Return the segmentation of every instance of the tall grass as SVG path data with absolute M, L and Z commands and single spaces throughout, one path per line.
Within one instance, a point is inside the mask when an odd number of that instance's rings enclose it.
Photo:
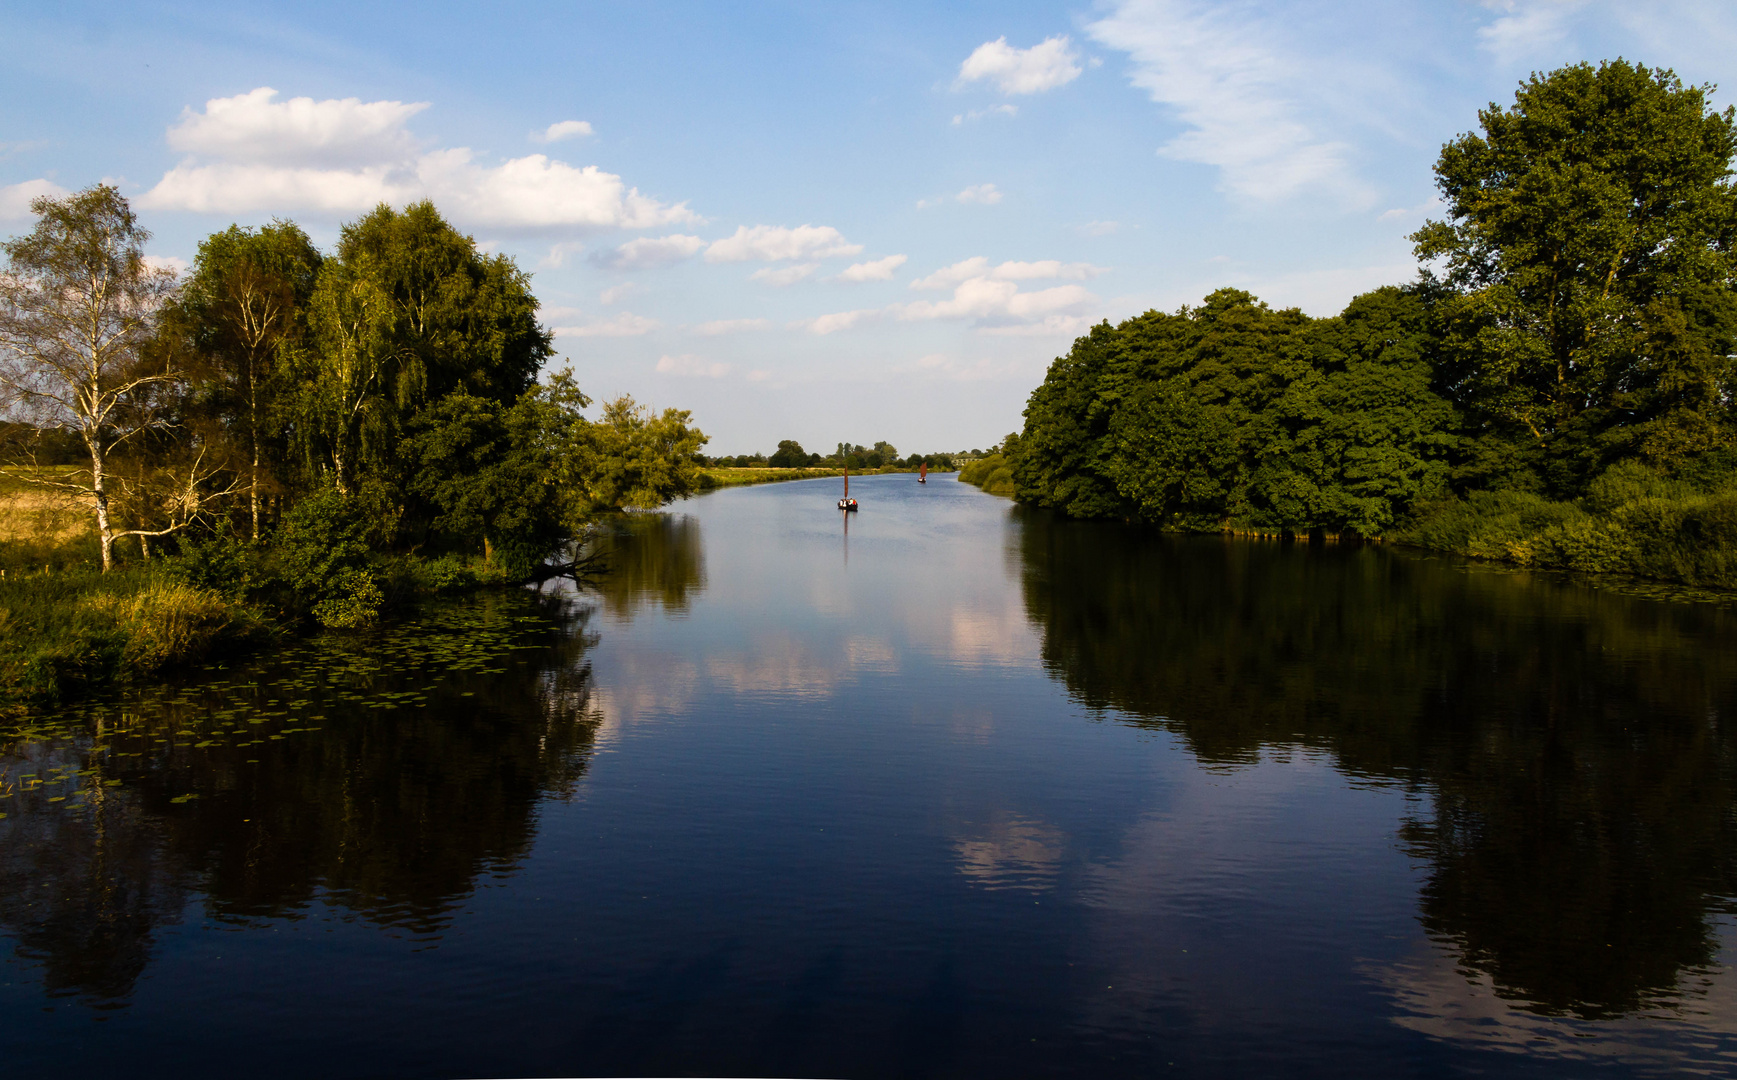
M 245 607 L 214 592 L 167 579 L 150 568 L 136 567 L 105 574 L 86 569 L 20 575 L 12 567 L 0 581 L 0 704 L 63 698 L 93 685 L 151 675 L 167 667 L 200 660 L 225 644 L 255 637 L 263 631 L 263 621 Z
M 1478 492 L 1426 508 L 1412 525 L 1393 538 L 1420 546 L 1519 565 L 1600 573 L 1623 573 L 1698 586 L 1737 589 L 1737 483 L 1727 481 L 1708 490 L 1657 475 L 1638 465 L 1619 465 L 1593 483 L 1584 499 L 1562 503 L 1524 492 Z

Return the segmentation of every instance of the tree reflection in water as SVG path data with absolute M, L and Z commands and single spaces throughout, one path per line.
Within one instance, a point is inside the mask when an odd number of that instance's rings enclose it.
M 669 612 L 685 612 L 693 596 L 705 588 L 704 562 L 698 521 L 689 515 L 657 513 L 626 513 L 609 520 L 600 531 L 596 544 L 606 570 L 594 587 L 610 617 L 627 618 L 640 609 L 656 603 Z
M 1325 749 L 1352 778 L 1426 792 L 1431 811 L 1403 825 L 1402 842 L 1431 868 L 1421 899 L 1421 922 L 1502 995 L 1538 1012 L 1600 1018 L 1630 1013 L 1677 991 L 1683 975 L 1713 961 L 1716 919 L 1737 892 L 1737 761 L 1730 718 L 1737 701 L 1737 613 L 1723 606 L 1660 603 L 1554 580 L 1466 568 L 1401 552 L 1169 536 L 1117 526 L 1024 514 L 1018 540 L 1026 609 L 1042 633 L 1044 663 L 1085 706 L 1175 733 L 1208 767 L 1238 767 L 1268 748 L 1303 746 Z
M 438 936 L 481 874 L 509 871 L 532 844 L 537 800 L 570 794 L 587 768 L 596 721 L 589 703 L 589 608 L 525 595 L 484 596 L 378 635 L 322 638 L 212 679 L 154 691 L 142 698 L 91 707 L 53 738 L 17 738 L 0 747 L 0 772 L 15 789 L 0 823 L 0 925 L 41 968 L 48 993 L 120 1003 L 148 963 L 156 929 L 177 919 L 196 892 L 208 917 L 239 921 L 292 915 L 320 903 L 413 935 Z

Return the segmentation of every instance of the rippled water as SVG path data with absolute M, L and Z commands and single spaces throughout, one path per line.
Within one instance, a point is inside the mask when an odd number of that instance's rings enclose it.
M 0 737 L 0 1049 L 9 1071 L 261 1076 L 658 1075 L 1607 1075 L 1734 1071 L 1733 896 L 1737 896 L 1737 612 L 1717 604 L 1672 603 L 1382 549 L 1180 538 L 1027 514 L 946 477 L 882 476 L 853 483 L 864 509 L 843 522 L 830 480 L 723 491 L 623 527 L 604 589 L 591 595 L 485 596 L 373 636 L 324 638 L 146 693 L 37 719 Z

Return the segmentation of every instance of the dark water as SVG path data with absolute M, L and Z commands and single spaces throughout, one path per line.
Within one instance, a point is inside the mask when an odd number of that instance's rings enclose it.
M 157 692 L 40 720 L 0 741 L 0 1056 L 10 1073 L 206 1076 L 745 1075 L 771 1076 L 1620 1075 L 1737 1071 L 1732 902 L 1737 893 L 1737 613 L 1372 549 L 1177 538 L 1025 515 L 950 478 L 890 476 L 852 484 L 864 507 L 844 534 L 831 481 L 722 492 L 636 523 L 615 542 L 615 575 L 595 595 L 483 597 L 375 637 L 320 640 Z

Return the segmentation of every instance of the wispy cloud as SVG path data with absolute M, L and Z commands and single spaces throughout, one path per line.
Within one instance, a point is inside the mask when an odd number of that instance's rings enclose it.
M 981 45 L 963 62 L 955 85 L 959 87 L 979 81 L 992 81 L 1002 93 L 1011 95 L 1040 93 L 1064 85 L 1079 76 L 1081 71 L 1067 35 L 1049 37 L 1039 44 L 1026 49 L 1018 49 L 1008 45 L 1005 36 Z
M 1063 263 L 1058 260 L 1006 261 L 992 267 L 987 257 L 979 256 L 957 262 L 911 282 L 911 289 L 941 289 L 952 288 L 966 281 L 978 278 L 1000 281 L 1019 281 L 1048 279 L 1089 280 L 1105 273 L 1104 269 L 1088 263 Z
M 1573 18 L 1586 4 L 1586 0 L 1484 0 L 1484 7 L 1503 13 L 1478 31 L 1479 46 L 1505 64 L 1528 59 L 1565 42 Z
M 972 122 L 988 117 L 1000 117 L 1013 118 L 1018 115 L 1018 107 L 1009 103 L 1001 103 L 987 108 L 970 110 L 967 112 L 955 115 L 952 120 L 953 126 L 960 126 L 968 122 Z
M 949 266 L 911 283 L 914 289 L 951 290 L 952 295 L 945 300 L 922 300 L 876 308 L 836 312 L 791 324 L 822 336 L 875 320 L 890 319 L 901 321 L 970 320 L 983 332 L 1030 333 L 1061 333 L 1097 306 L 1098 297 L 1076 284 L 1022 292 L 1019 282 L 1064 279 L 1084 280 L 1102 273 L 1103 269 L 1082 263 L 1064 264 L 1055 260 L 1025 262 L 1011 261 L 991 266 L 986 258 L 978 257 Z
M 837 275 L 835 280 L 850 283 L 890 280 L 898 269 L 907 262 L 907 256 L 898 254 L 871 261 L 851 265 Z
M 956 200 L 963 204 L 972 204 L 993 205 L 1002 201 L 1003 195 L 992 182 L 969 186 L 957 194 Z
M 1283 199 L 1307 190 L 1322 191 L 1350 204 L 1365 205 L 1371 195 L 1349 166 L 1350 145 L 1326 133 L 1304 106 L 1323 76 L 1312 64 L 1282 48 L 1285 35 L 1244 11 L 1179 0 L 1123 0 L 1106 17 L 1087 26 L 1087 33 L 1102 45 L 1126 53 L 1132 62 L 1130 81 L 1172 112 L 1187 130 L 1160 148 L 1165 157 L 1218 167 L 1224 189 L 1240 198 L 1263 203 Z
M 550 248 L 548 253 L 537 264 L 537 269 L 558 269 L 564 266 L 571 257 L 581 252 L 585 245 L 581 242 L 573 241 L 555 243 Z
M 554 333 L 559 337 L 627 337 L 642 336 L 657 328 L 658 321 L 627 312 L 623 312 L 611 319 L 576 325 L 554 327 Z
M 594 130 L 590 122 L 578 120 L 569 120 L 551 124 L 545 129 L 539 132 L 534 132 L 529 136 L 532 141 L 542 143 L 553 143 L 569 139 L 588 137 L 594 134 Z
M 819 269 L 819 263 L 809 262 L 782 267 L 768 267 L 759 270 L 750 275 L 750 279 L 781 287 L 788 286 L 809 278 Z
M 656 365 L 656 371 L 660 373 L 688 377 L 721 378 L 729 374 L 733 368 L 730 363 L 709 361 L 704 357 L 693 354 L 666 355 L 661 356 Z
M 952 196 L 939 196 L 931 198 L 920 199 L 916 204 L 920 210 L 950 202 L 969 205 L 995 205 L 1003 200 L 1004 195 L 994 183 L 983 183 L 969 186 Z
M 836 228 L 825 226 L 802 225 L 794 228 L 777 226 L 740 226 L 732 236 L 712 242 L 707 249 L 705 259 L 710 262 L 808 260 L 857 255 L 863 250 L 862 245 L 849 243 Z
M 659 268 L 675 264 L 693 256 L 705 247 L 705 241 L 697 236 L 674 234 L 655 238 L 647 237 L 637 238 L 622 244 L 609 252 L 600 252 L 592 256 L 591 261 L 602 268 L 619 271 L 632 271 Z
M 714 320 L 699 324 L 692 329 L 694 333 L 704 336 L 717 336 L 764 330 L 771 326 L 770 321 L 764 318 L 743 318 L 737 319 Z

